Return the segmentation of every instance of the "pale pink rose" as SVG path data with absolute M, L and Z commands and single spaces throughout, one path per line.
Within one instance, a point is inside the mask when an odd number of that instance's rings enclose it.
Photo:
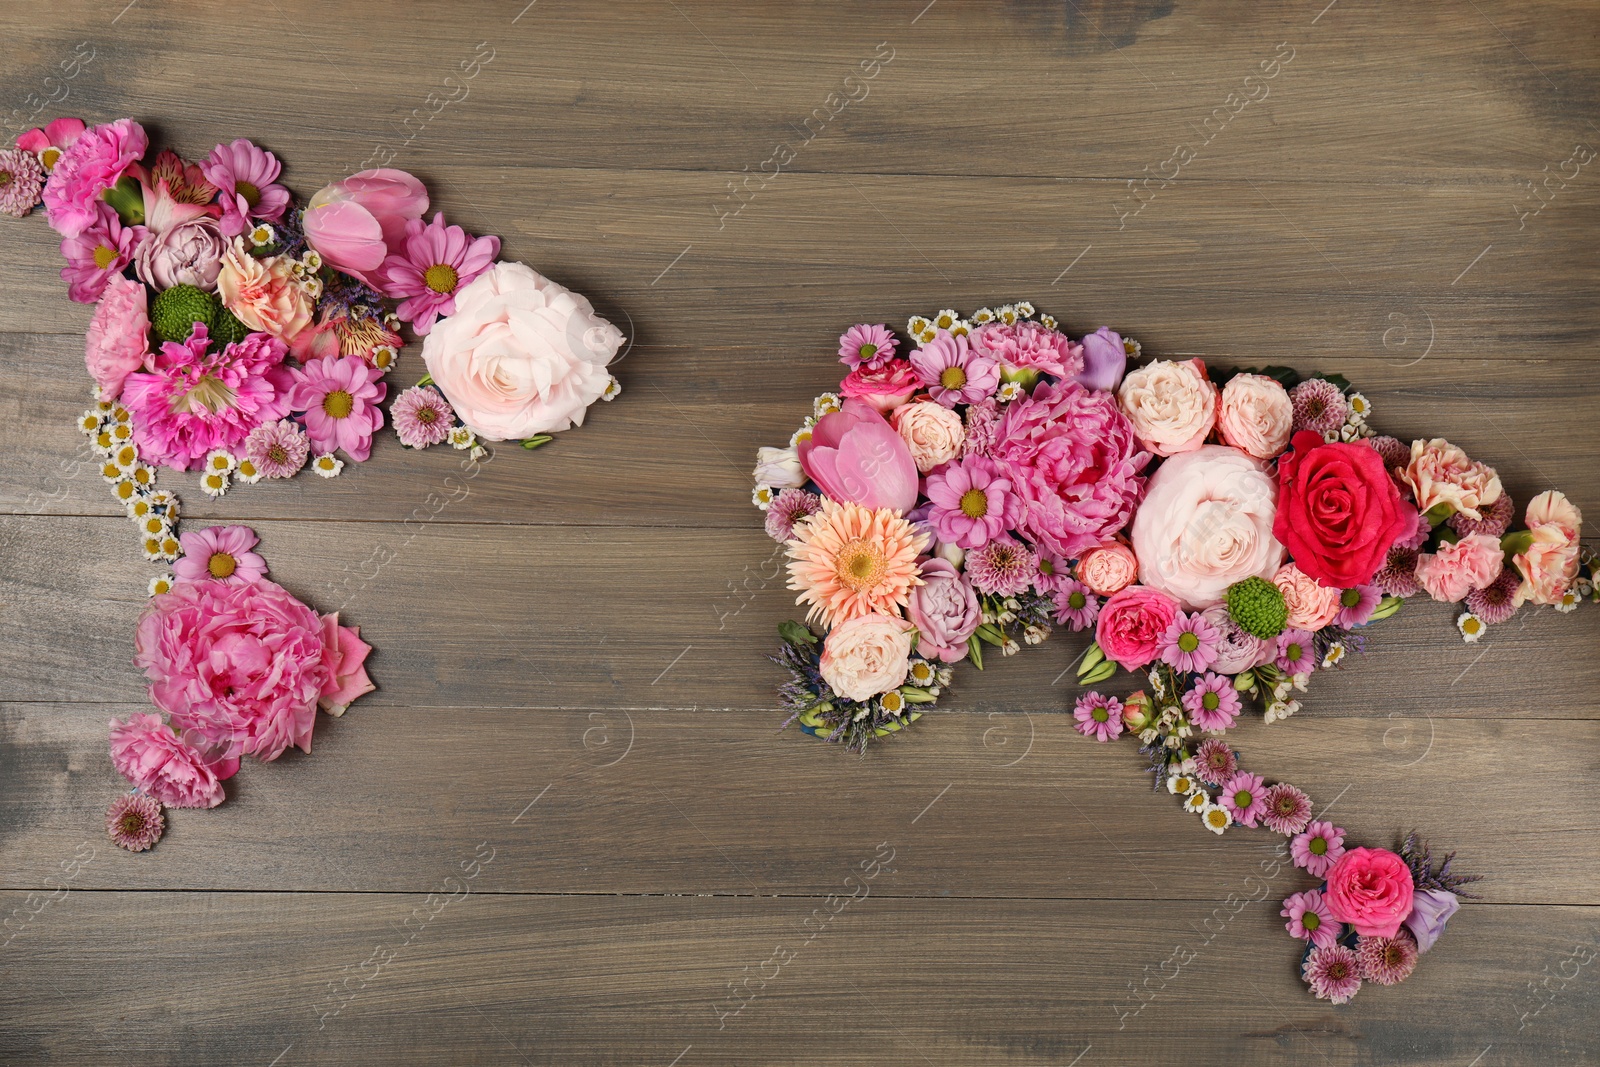
M 136 251 L 134 264 L 139 277 L 156 289 L 163 290 L 179 284 L 191 285 L 208 291 L 215 289 L 227 243 L 221 234 L 217 221 L 206 215 L 179 224 L 160 232 L 150 230 Z
M 1223 440 L 1257 459 L 1266 460 L 1273 459 L 1288 447 L 1293 421 L 1293 406 L 1287 392 L 1279 382 L 1263 375 L 1237 374 L 1222 389 L 1217 418 L 1217 427 Z
M 1158 360 L 1128 373 L 1117 391 L 1119 406 L 1132 425 L 1136 437 L 1144 448 L 1162 457 L 1199 449 L 1215 423 L 1218 395 L 1216 387 L 1206 378 L 1204 364 L 1196 359 L 1179 362 Z
M 1149 480 L 1146 496 L 1135 515 L 1130 532 L 1141 584 L 1167 593 L 1193 612 L 1222 602 L 1229 586 L 1249 576 L 1270 579 L 1284 561 L 1285 549 L 1272 534 L 1278 489 L 1262 463 L 1237 449 L 1221 445 L 1208 445 L 1167 459 Z
M 923 583 L 911 590 L 907 611 L 918 631 L 917 652 L 923 657 L 949 663 L 959 661 L 968 655 L 968 642 L 982 621 L 982 610 L 977 594 L 968 580 L 949 560 L 937 557 L 921 563 L 920 572 Z
M 1470 459 L 1463 450 L 1443 439 L 1417 440 L 1412 443 L 1409 463 L 1401 472 L 1401 480 L 1412 490 L 1419 511 L 1426 512 L 1441 504 L 1447 504 L 1472 519 L 1481 519 L 1480 506 L 1493 504 L 1503 492 L 1500 479 L 1492 468 Z
M 130 373 L 146 368 L 151 358 L 148 346 L 149 323 L 147 315 L 147 292 L 144 285 L 119 275 L 110 280 L 95 309 L 86 337 L 86 365 L 91 376 L 100 387 L 105 399 L 116 399 L 120 394 L 125 380 Z
M 1513 561 L 1524 579 L 1514 596 L 1517 606 L 1529 600 L 1537 604 L 1556 604 L 1576 578 L 1579 565 L 1579 537 L 1582 519 L 1580 510 L 1558 491 L 1545 491 L 1528 503 L 1525 516 L 1533 541 L 1525 550 L 1513 556 Z
M 919 472 L 926 473 L 960 455 L 965 441 L 965 430 L 961 416 L 943 405 L 929 401 L 908 403 L 894 410 L 890 419 L 892 426 L 905 442 Z
M 1434 600 L 1451 603 L 1460 601 L 1471 592 L 1485 588 L 1499 577 L 1503 567 L 1504 557 L 1499 538 L 1489 534 L 1476 534 L 1461 538 L 1457 543 L 1441 542 L 1435 552 L 1418 555 L 1414 573 L 1418 582 Z
M 1125 541 L 1119 538 L 1088 550 L 1077 562 L 1074 575 L 1096 594 L 1102 596 L 1109 596 L 1132 584 L 1138 576 L 1138 562 L 1134 552 Z
M 822 678 L 836 694 L 849 700 L 864 701 L 902 686 L 908 674 L 914 628 L 903 619 L 880 613 L 871 613 L 850 619 L 833 628 L 824 640 L 818 668 Z
M 289 343 L 312 322 L 313 302 L 304 285 L 293 274 L 291 261 L 287 257 L 277 256 L 259 259 L 249 254 L 241 238 L 236 238 L 225 255 L 217 280 L 218 293 L 224 306 L 252 331 L 266 333 Z
M 1288 613 L 1287 624 L 1290 628 L 1316 631 L 1330 624 L 1342 609 L 1341 590 L 1321 585 L 1291 562 L 1278 569 L 1270 578 L 1283 595 Z
M 620 330 L 597 314 L 588 300 L 519 263 L 500 261 L 456 293 L 456 313 L 439 321 L 424 339 L 422 356 L 432 376 L 463 422 L 480 437 L 492 440 L 524 439 L 582 424 L 587 408 L 602 396 L 612 379 L 606 368 L 625 340 Z
M 323 642 L 330 674 L 319 695 L 319 706 L 331 715 L 340 716 L 355 699 L 376 689 L 366 671 L 364 664 L 373 648 L 359 637 L 359 628 L 339 625 L 338 612 L 321 617 Z

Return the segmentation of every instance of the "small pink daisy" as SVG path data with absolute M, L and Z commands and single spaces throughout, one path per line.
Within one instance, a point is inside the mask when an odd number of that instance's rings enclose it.
M 1262 776 L 1241 771 L 1228 779 L 1221 788 L 1218 799 L 1221 806 L 1228 810 L 1236 822 L 1247 827 L 1257 827 L 1259 818 L 1266 813 L 1265 794 Z
M 1345 1004 L 1359 991 L 1361 984 L 1358 962 L 1354 951 L 1343 946 L 1313 947 L 1303 965 L 1303 977 L 1317 998 L 1328 1000 L 1334 1004 Z
M 118 797 L 109 807 L 106 814 L 106 824 L 109 837 L 117 846 L 133 852 L 147 850 L 159 840 L 164 830 L 164 819 L 160 803 L 146 794 L 135 791 Z
M 1315 668 L 1315 656 L 1313 636 L 1309 631 L 1298 629 L 1289 629 L 1280 634 L 1277 640 L 1278 650 L 1275 662 L 1279 669 L 1291 675 L 1312 672 Z
M 493 264 L 500 251 L 500 239 L 495 236 L 473 238 L 460 226 L 446 225 L 442 213 L 436 213 L 431 223 L 416 219 L 407 220 L 403 250 L 386 258 L 379 271 L 382 292 L 388 296 L 402 299 L 395 312 L 401 320 L 410 322 L 419 337 L 428 334 L 438 318 L 454 314 L 456 292 L 476 278 Z
M 1341 609 L 1333 621 L 1333 625 L 1347 629 L 1366 624 L 1382 599 L 1382 591 L 1375 585 L 1363 585 L 1341 591 L 1340 599 Z
M 1314 877 L 1324 877 L 1344 852 L 1343 842 L 1345 831 L 1326 821 L 1313 821 L 1299 834 L 1291 839 L 1291 853 L 1294 864 L 1304 869 Z
M 1119 736 L 1123 730 L 1122 710 L 1123 706 L 1120 700 L 1091 691 L 1077 698 L 1074 709 L 1075 729 L 1082 734 L 1101 742 L 1108 742 Z
M 390 407 L 390 416 L 401 443 L 412 448 L 424 448 L 444 442 L 449 437 L 455 418 L 453 408 L 438 390 L 425 386 L 414 386 L 401 393 Z
M 1311 819 L 1312 809 L 1309 796 L 1298 788 L 1288 783 L 1277 783 L 1267 788 L 1264 799 L 1266 811 L 1262 818 L 1263 824 L 1272 830 L 1286 836 L 1297 834 L 1304 830 Z
M 379 405 L 388 391 L 381 380 L 384 372 L 355 355 L 338 357 L 330 356 L 308 360 L 303 367 L 290 369 L 294 382 L 289 391 L 289 403 L 293 410 L 302 412 L 312 447 L 319 453 L 329 453 L 340 448 L 358 463 L 369 459 L 372 434 L 383 425 L 384 417 Z
M 1343 425 L 1348 414 L 1348 406 L 1342 391 L 1332 383 L 1322 378 L 1311 378 L 1301 382 L 1289 391 L 1293 412 L 1293 431 L 1311 430 L 1323 435 L 1337 432 Z
M 1403 926 L 1393 938 L 1363 935 L 1358 938 L 1356 953 L 1360 973 L 1363 978 L 1387 986 L 1398 984 L 1410 976 L 1418 961 L 1419 950 L 1415 937 Z
M 931 505 L 928 517 L 941 543 L 956 545 L 969 551 L 980 548 L 1016 524 L 1023 504 L 1013 484 L 994 460 L 980 455 L 968 455 L 928 474 L 923 490 Z
M 1023 544 L 1008 536 L 1003 536 L 990 541 L 982 547 L 968 554 L 965 561 L 965 569 L 968 578 L 979 592 L 994 595 L 1014 595 L 1028 590 L 1037 567 L 1037 556 Z
M 211 527 L 195 531 L 184 531 L 179 538 L 184 554 L 172 564 L 173 577 L 179 582 L 220 581 L 230 585 L 245 585 L 262 580 L 267 574 L 265 559 L 252 550 L 258 543 L 258 538 L 250 528 L 236 525 Z
M 970 351 L 967 337 L 938 330 L 935 340 L 916 349 L 909 357 L 912 366 L 934 400 L 948 407 L 977 403 L 991 396 L 999 385 L 999 365 L 993 360 Z
M 768 536 L 781 543 L 792 539 L 795 524 L 820 510 L 820 497 L 799 488 L 784 488 L 773 500 L 766 513 L 765 526 Z
M 290 419 L 263 423 L 252 430 L 243 443 L 244 456 L 267 478 L 287 478 L 298 472 L 305 464 L 309 451 L 309 439 L 299 425 Z
M 1061 577 L 1057 583 L 1058 587 L 1053 596 L 1057 620 L 1074 632 L 1092 627 L 1097 619 L 1101 605 L 1099 598 L 1084 584 L 1069 577 Z
M 291 196 L 287 188 L 275 183 L 281 172 L 281 166 L 275 155 L 242 138 L 227 145 L 217 145 L 199 167 L 206 180 L 219 189 L 217 201 L 224 210 L 218 226 L 225 237 L 239 236 L 251 228 L 253 220 L 279 221 L 290 203 Z
M 1512 568 L 1506 568 L 1498 578 L 1483 589 L 1470 592 L 1465 599 L 1466 609 L 1489 625 L 1501 624 L 1510 619 L 1517 609 L 1515 595 L 1521 584 L 1520 574 Z
M 140 227 L 124 227 L 116 211 L 105 203 L 94 205 L 94 221 L 74 236 L 63 239 L 59 249 L 69 264 L 61 269 L 60 275 L 69 285 L 69 298 L 76 302 L 93 304 L 98 301 L 112 278 L 121 273 L 132 259 L 142 231 Z
M 1180 611 L 1174 617 L 1159 642 L 1161 660 L 1176 670 L 1184 672 L 1200 672 L 1206 670 L 1217 658 L 1220 635 L 1215 627 L 1199 613 L 1188 614 Z
M 858 324 L 851 327 L 840 337 L 839 360 L 852 369 L 864 366 L 876 370 L 895 356 L 898 341 L 885 325 Z
M 1195 776 L 1206 784 L 1218 788 L 1238 771 L 1237 757 L 1225 741 L 1213 738 L 1201 742 L 1195 751 Z
M 1313 889 L 1291 895 L 1284 900 L 1280 915 L 1289 920 L 1285 927 L 1293 937 L 1311 942 L 1316 947 L 1324 948 L 1336 945 L 1343 925 L 1335 920 L 1328 907 L 1320 890 Z
M 1181 701 L 1193 725 L 1204 730 L 1226 730 L 1233 725 L 1241 710 L 1241 701 L 1229 677 L 1207 671 L 1183 696 Z

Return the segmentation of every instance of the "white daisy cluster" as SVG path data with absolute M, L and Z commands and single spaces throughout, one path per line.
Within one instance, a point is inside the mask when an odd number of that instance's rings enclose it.
M 1194 759 L 1190 757 L 1170 766 L 1166 784 L 1169 793 L 1182 797 L 1184 810 L 1199 816 L 1206 829 L 1220 835 L 1235 822 L 1229 810 L 1216 802 L 1212 795 L 1194 774 Z
M 458 424 L 451 429 L 447 441 L 456 450 L 468 450 L 472 459 L 482 459 L 487 453 L 487 449 L 479 443 L 474 432 L 462 424 Z M 317 467 L 318 473 L 325 477 L 333 477 L 343 465 L 341 461 L 330 473 L 323 473 L 321 466 Z M 319 462 L 322 457 L 318 457 Z
M 1352 391 L 1345 395 L 1347 411 L 1345 422 L 1338 431 L 1325 435 L 1327 440 L 1334 441 L 1352 442 L 1374 436 L 1375 432 L 1369 424 L 1371 409 L 1370 401 L 1361 393 Z
M 95 405 L 81 415 L 77 427 L 88 437 L 92 450 L 102 458 L 100 473 L 139 531 L 141 546 L 145 559 L 154 562 L 169 562 L 177 558 L 181 550 L 176 531 L 179 510 L 178 497 L 156 488 L 156 469 L 142 462 L 134 438 L 130 412 L 122 404 L 102 399 L 97 397 Z

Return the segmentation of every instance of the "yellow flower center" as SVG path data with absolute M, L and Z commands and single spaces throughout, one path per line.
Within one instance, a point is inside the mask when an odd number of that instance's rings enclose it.
M 207 569 L 211 576 L 216 579 L 224 579 L 230 577 L 237 568 L 237 562 L 233 556 L 224 552 L 215 552 L 208 558 Z
M 1320 917 L 1314 912 L 1306 912 L 1301 918 L 1302 927 L 1309 932 L 1319 929 L 1321 922 Z
M 1202 708 L 1213 711 L 1218 709 L 1220 705 L 1220 698 L 1215 691 L 1206 691 L 1201 698 Z
M 252 183 L 245 181 L 235 181 L 235 192 L 245 200 L 247 207 L 254 209 L 260 201 L 261 193 L 258 187 Z
M 45 169 L 52 170 L 62 154 L 62 150 L 54 146 L 50 146 L 43 151 L 40 156 L 41 162 Z
M 423 279 L 428 288 L 440 294 L 449 294 L 454 292 L 459 282 L 459 277 L 455 268 L 447 264 L 435 264 L 427 268 L 423 275 Z
M 353 409 L 353 397 L 349 392 L 341 389 L 329 392 L 325 397 L 322 404 L 324 412 L 332 418 L 341 419 L 348 417 Z
M 881 550 L 869 540 L 857 539 L 844 545 L 838 555 L 837 573 L 840 583 L 857 592 L 874 587 L 883 577 L 887 562 Z
M 965 386 L 967 379 L 966 371 L 960 366 L 952 366 L 943 370 L 940 375 L 940 384 L 944 389 L 957 390 Z
M 966 491 L 960 499 L 960 509 L 967 517 L 975 519 L 984 517 L 988 509 L 987 495 L 982 489 L 973 488 Z
M 187 391 L 172 398 L 170 406 L 173 413 L 192 413 L 198 408 L 210 414 L 215 414 L 232 407 L 237 393 L 222 380 L 203 374 Z
M 93 260 L 97 268 L 101 270 L 109 269 L 118 259 L 118 254 L 117 250 L 105 244 L 100 244 L 93 250 Z
M 1308 846 L 1309 851 L 1315 855 L 1321 856 L 1326 854 L 1328 850 L 1328 843 L 1326 839 L 1321 837 L 1316 837 L 1311 840 Z
M 1286 648 L 1286 657 L 1291 662 L 1296 662 L 1301 659 L 1303 652 L 1302 646 L 1298 643 L 1291 642 Z

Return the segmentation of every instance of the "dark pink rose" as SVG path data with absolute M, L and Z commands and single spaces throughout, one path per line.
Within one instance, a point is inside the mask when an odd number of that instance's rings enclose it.
M 1168 595 L 1155 589 L 1133 584 L 1121 590 L 1109 598 L 1102 607 L 1096 623 L 1096 641 L 1105 655 L 1130 671 L 1138 670 L 1152 662 L 1158 654 L 1160 639 L 1180 609 L 1178 603 Z
M 1409 868 L 1399 855 L 1384 849 L 1353 848 L 1343 853 L 1328 873 L 1325 901 L 1335 919 L 1352 925 L 1361 936 L 1394 937 L 1413 908 L 1414 882 Z
M 894 359 L 877 368 L 859 367 L 849 373 L 841 382 L 840 391 L 841 396 L 865 401 L 881 413 L 886 414 L 907 401 L 920 386 L 920 380 L 910 362 L 905 359 Z

